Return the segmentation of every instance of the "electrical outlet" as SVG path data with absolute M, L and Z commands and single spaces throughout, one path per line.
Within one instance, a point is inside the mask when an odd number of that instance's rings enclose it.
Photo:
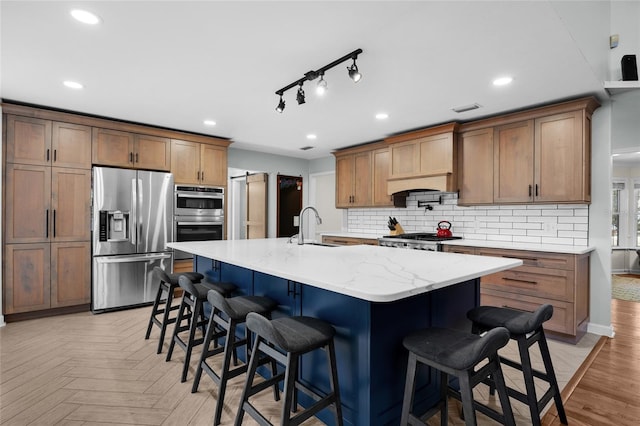
M 615 34 L 610 36 L 610 49 L 616 48 L 618 45 L 619 39 L 619 35 L 617 34 Z

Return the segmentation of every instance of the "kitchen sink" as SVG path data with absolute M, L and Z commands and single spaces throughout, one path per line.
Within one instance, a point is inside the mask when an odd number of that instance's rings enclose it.
M 339 245 L 323 243 L 314 242 L 310 242 L 308 243 L 304 243 L 304 245 L 322 246 L 325 247 L 338 247 Z

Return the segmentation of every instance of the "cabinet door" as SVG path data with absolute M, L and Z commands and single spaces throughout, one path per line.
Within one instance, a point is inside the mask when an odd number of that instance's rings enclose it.
M 136 168 L 155 170 L 168 171 L 171 169 L 171 146 L 170 139 L 159 137 L 135 134 L 134 137 L 134 162 Z
M 4 313 L 8 314 L 35 311 L 50 308 L 50 243 L 41 243 L 39 244 L 5 244 L 5 259 L 4 304 Z
M 336 157 L 336 208 L 347 208 L 352 206 L 353 194 L 354 159 L 353 155 Z
M 458 155 L 459 163 L 458 169 L 459 189 L 460 190 L 458 203 L 459 205 L 470 204 L 489 204 L 493 202 L 493 186 L 494 172 L 493 163 L 494 158 L 493 147 L 493 139 L 494 133 L 493 128 L 484 129 L 467 132 L 461 135 Z
M 371 152 L 364 152 L 362 153 L 354 154 L 354 185 L 353 189 L 354 201 L 352 204 L 354 207 L 359 206 L 370 206 L 372 202 L 372 177 Z
M 177 185 L 179 183 L 186 184 L 200 184 L 200 144 L 198 143 L 171 139 L 171 171 L 174 176 L 174 181 Z
M 87 126 L 58 122 L 53 122 L 52 129 L 52 165 L 58 167 L 66 167 L 87 169 L 91 169 L 91 150 L 92 146 L 91 139 L 91 127 Z
M 52 241 L 90 241 L 90 211 L 91 189 L 91 171 L 82 169 L 60 168 L 53 168 L 51 176 L 51 188 L 52 228 L 51 233 Z
M 8 163 L 15 163 L 35 165 L 46 165 L 50 164 L 51 156 L 51 138 L 52 126 L 50 121 L 19 116 L 7 115 L 6 128 L 6 139 L 7 147 L 6 154 Z
M 91 302 L 91 265 L 90 242 L 68 242 L 64 243 L 51 243 L 51 308 L 87 304 Z
M 32 243 L 49 241 L 51 216 L 51 167 L 45 166 L 35 166 L 16 164 L 7 164 L 5 191 L 6 202 L 5 211 L 6 216 L 5 223 L 5 243 Z
M 389 176 L 389 164 L 390 154 L 388 149 L 373 150 L 372 157 L 373 178 L 372 181 L 373 186 L 372 191 L 372 205 L 377 206 L 393 206 L 393 197 L 387 193 L 387 180 Z
M 133 134 L 126 132 L 97 128 L 93 128 L 92 139 L 92 159 L 94 164 L 127 167 L 133 166 Z
M 420 175 L 436 175 L 449 173 L 453 173 L 453 161 L 454 155 L 453 134 L 452 132 L 430 136 L 419 139 L 419 159 L 420 163 L 419 172 Z
M 535 183 L 537 190 L 535 196 L 536 202 L 588 202 L 590 198 L 588 191 L 589 185 L 586 181 L 590 179 L 588 154 L 589 150 L 583 132 L 583 123 L 581 110 L 542 118 L 535 119 Z
M 227 172 L 227 149 L 213 145 L 205 144 L 201 144 L 200 179 L 201 183 L 207 185 L 226 186 Z
M 532 120 L 494 127 L 494 201 L 498 203 L 521 202 L 532 202 L 534 198 L 533 175 L 534 154 L 533 133 L 533 125 Z
M 390 145 L 391 160 L 390 175 L 391 178 L 409 177 L 418 175 L 420 168 L 420 147 L 418 139 L 410 142 L 396 143 Z

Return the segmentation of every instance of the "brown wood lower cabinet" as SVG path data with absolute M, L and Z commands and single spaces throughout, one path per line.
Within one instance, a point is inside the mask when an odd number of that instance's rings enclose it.
M 65 242 L 60 243 L 12 244 L 5 245 L 6 258 L 5 263 L 5 282 L 4 313 L 9 315 L 64 307 L 88 304 L 91 299 L 91 279 L 90 242 Z
M 174 263 L 173 268 L 173 272 L 176 273 L 193 272 L 194 270 L 193 260 L 188 259 L 186 260 L 175 260 Z
M 551 337 L 576 343 L 585 334 L 589 318 L 589 254 L 572 254 L 488 248 L 464 246 L 444 246 L 446 252 L 499 257 L 517 258 L 523 260 L 523 265 L 518 267 L 485 276 L 481 280 L 481 305 L 499 306 L 528 311 L 533 311 L 543 304 L 551 304 L 554 308 L 553 317 L 543 325 Z
M 345 245 L 378 245 L 378 240 L 375 238 L 362 238 L 348 237 L 326 236 L 322 236 L 322 242 L 326 244 Z

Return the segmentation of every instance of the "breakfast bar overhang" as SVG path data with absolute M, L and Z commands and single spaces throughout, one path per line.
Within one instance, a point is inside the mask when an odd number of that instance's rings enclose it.
M 465 312 L 479 304 L 479 285 L 481 276 L 521 265 L 521 260 L 414 250 L 399 250 L 392 248 L 360 245 L 331 247 L 312 244 L 289 244 L 286 239 L 258 239 L 170 243 L 169 247 L 194 254 L 194 267 L 198 272 L 207 273 L 209 280 L 230 281 L 238 286 L 238 294 L 270 296 L 280 304 L 273 316 L 290 315 L 306 315 L 329 321 L 336 329 L 336 350 L 344 423 L 351 425 L 371 425 L 398 424 L 403 394 L 407 355 L 402 345 L 403 337 L 417 329 L 434 326 L 470 329 Z M 329 389 L 328 378 L 324 376 L 326 359 L 322 354 L 310 354 L 301 360 L 299 377 L 307 386 L 325 391 Z M 415 403 L 427 408 L 437 400 L 436 377 L 425 369 Z M 333 416 L 326 410 L 318 415 L 326 423 L 333 424 Z M 310 402 L 300 393 L 299 403 L 305 405 Z

